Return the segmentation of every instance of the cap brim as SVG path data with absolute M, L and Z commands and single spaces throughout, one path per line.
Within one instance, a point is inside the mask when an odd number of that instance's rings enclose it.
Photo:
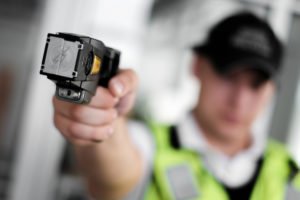
M 224 69 L 223 73 L 228 73 L 232 72 L 236 70 L 256 70 L 262 72 L 266 77 L 268 79 L 272 78 L 275 74 L 276 72 L 274 68 L 271 63 L 264 61 L 266 60 L 255 58 L 249 58 L 245 59 L 241 59 L 232 63 L 228 64 L 227 67 L 222 68 Z
M 192 47 L 192 51 L 195 53 L 204 53 L 205 54 L 209 52 L 210 50 L 210 49 L 209 45 L 203 44 L 205 45 L 200 45 L 194 46 Z
M 202 54 L 206 56 L 210 59 L 214 66 L 214 67 L 219 73 L 224 74 L 230 73 L 236 70 L 249 70 L 251 69 L 256 70 L 261 72 L 265 75 L 267 79 L 272 78 L 276 73 L 276 71 L 273 65 L 269 62 L 261 58 L 245 56 L 240 55 L 241 58 L 235 60 L 235 56 L 231 58 L 227 57 L 229 59 L 224 59 L 224 57 L 222 57 L 227 55 L 222 55 L 222 53 L 217 53 L 212 49 L 210 45 L 205 44 L 200 46 L 200 45 L 192 47 L 193 52 L 198 54 Z

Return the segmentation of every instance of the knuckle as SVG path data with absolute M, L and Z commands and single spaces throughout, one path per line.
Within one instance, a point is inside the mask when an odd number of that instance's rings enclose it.
M 59 99 L 54 95 L 52 98 L 52 103 L 54 106 L 55 107 L 60 107 L 65 103 L 67 102 L 63 102 L 63 101 Z
M 113 98 L 109 91 L 106 89 L 100 88 L 99 86 L 97 93 L 92 99 L 93 102 L 98 105 L 104 105 L 108 104 L 107 106 L 113 107 Z
M 128 72 L 123 74 L 125 75 L 121 76 L 121 81 L 126 82 L 126 83 L 131 82 L 132 77 L 131 73 L 127 71 Z
M 55 112 L 58 108 L 59 110 L 60 105 L 59 107 L 59 103 L 55 96 L 52 98 L 52 104 L 54 108 L 54 110 Z
M 128 76 L 131 81 L 132 82 L 136 82 L 138 78 L 136 72 L 132 69 L 128 69 L 128 72 L 129 76 Z
M 101 96 L 99 97 L 106 96 L 110 96 L 110 93 L 108 89 L 106 88 L 101 87 L 103 86 L 99 86 L 97 90 L 97 96 Z
M 52 103 L 55 107 L 56 103 L 56 97 L 54 95 L 52 98 Z
M 117 113 L 116 109 L 109 109 L 111 110 L 107 111 L 107 115 L 108 117 L 106 118 L 110 119 L 107 121 L 112 121 L 113 120 L 117 117 Z
M 74 136 L 78 135 L 79 129 L 80 128 L 78 124 L 74 122 L 71 122 L 67 128 L 68 133 L 67 134 L 71 137 L 76 137 Z
M 81 106 L 75 106 L 71 109 L 70 114 L 71 112 L 71 117 L 76 120 L 80 121 L 82 118 L 84 112 L 84 108 Z
M 93 139 L 93 140 L 98 141 L 102 141 L 106 140 L 109 136 L 108 131 L 108 126 L 101 126 L 103 127 L 96 128 L 92 131 L 91 135 Z
M 64 128 L 65 124 L 58 115 L 55 115 L 54 118 L 54 125 L 56 129 L 60 132 L 62 136 L 66 137 L 68 133 L 67 132 Z
M 55 128 L 60 129 L 59 122 L 60 124 L 59 118 L 58 120 L 58 115 L 56 114 L 55 113 L 53 119 Z
M 69 141 L 74 145 L 78 146 L 85 147 L 93 145 L 93 142 L 84 140 L 72 139 Z
M 113 97 L 109 94 L 105 95 L 103 95 L 103 97 L 99 99 L 99 103 L 105 104 L 106 103 L 109 105 L 107 106 L 112 106 L 113 104 Z
M 127 86 L 129 91 L 131 91 L 136 88 L 137 82 L 137 76 L 135 72 L 131 69 L 130 68 L 126 74 L 126 76 L 123 76 L 123 81 Z
M 99 129 L 94 129 L 91 131 L 91 135 L 94 141 L 95 140 L 103 140 L 104 138 L 103 139 L 103 134 L 101 130 Z
M 102 86 L 98 86 L 96 90 L 96 92 L 95 96 L 92 97 L 93 100 L 95 97 L 96 96 L 100 96 L 105 95 L 106 91 L 105 90 Z

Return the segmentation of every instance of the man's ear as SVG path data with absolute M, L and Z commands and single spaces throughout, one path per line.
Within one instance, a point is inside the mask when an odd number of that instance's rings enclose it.
M 195 77 L 199 80 L 201 80 L 201 71 L 203 70 L 201 70 L 204 63 L 204 59 L 203 59 L 202 55 L 198 55 L 194 54 L 192 64 L 192 72 Z

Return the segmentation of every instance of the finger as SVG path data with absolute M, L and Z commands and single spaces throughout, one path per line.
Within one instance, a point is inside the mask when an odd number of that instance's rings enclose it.
M 72 120 L 88 125 L 92 125 L 96 126 L 103 125 L 112 121 L 117 118 L 118 114 L 116 110 L 117 109 L 111 108 L 113 109 L 100 109 L 83 105 L 74 104 L 67 102 L 58 100 L 58 99 L 54 97 L 53 99 L 54 103 L 54 111 Z
M 70 102 L 64 101 L 59 99 L 55 96 L 53 96 L 52 101 L 54 107 L 54 111 L 57 112 L 58 112 L 66 116 L 68 115 L 70 109 L 71 110 L 74 106 L 76 104 L 74 104 Z
M 79 112 L 76 111 L 81 109 L 79 108 L 82 107 L 86 107 L 88 106 L 80 105 L 73 103 L 61 100 L 62 99 L 58 99 L 55 95 L 53 98 L 54 112 L 63 115 L 65 117 L 72 119 L 75 114 L 74 109 L 76 112 L 76 118 L 79 113 Z
M 101 142 L 100 140 L 85 140 L 72 137 L 69 136 L 67 128 L 68 120 L 67 120 L 59 115 L 55 115 L 54 118 L 54 124 L 56 128 L 60 131 L 65 138 L 67 140 L 71 143 L 78 146 L 89 146 L 94 145 Z
M 135 101 L 136 93 L 132 92 L 128 94 L 121 99 L 116 108 L 117 108 L 119 115 L 123 115 L 128 113 L 133 107 Z
M 108 124 L 101 126 L 90 126 L 80 123 L 71 120 L 61 115 L 57 114 L 54 117 L 54 122 L 57 129 L 61 131 L 64 136 L 69 140 L 72 141 L 76 140 L 95 141 L 101 141 L 107 139 L 113 132 L 113 128 L 112 124 Z
M 71 108 L 73 109 L 57 109 L 56 113 L 57 112 L 62 115 L 68 118 L 77 122 L 82 123 L 87 125 L 98 126 L 110 123 L 117 118 L 118 114 L 116 109 L 109 109 L 103 110 L 105 109 L 99 109 L 85 106 L 77 105 L 76 105 Z
M 73 139 L 68 139 L 69 142 L 74 145 L 79 146 L 85 147 L 86 146 L 91 146 L 102 142 L 103 141 L 99 141 L 93 140 L 92 141 L 77 139 L 75 139 L 71 138 Z
M 102 87 L 98 87 L 96 91 L 95 96 L 92 97 L 91 101 L 88 106 L 94 107 L 97 108 L 113 108 L 116 104 L 118 102 L 118 98 L 114 97 L 110 92 L 108 89 Z
M 125 69 L 127 70 L 122 70 L 113 78 L 111 80 L 108 87 L 112 94 L 116 97 L 121 97 L 135 90 L 137 86 L 138 82 L 137 76 L 136 75 L 134 71 L 130 69 Z

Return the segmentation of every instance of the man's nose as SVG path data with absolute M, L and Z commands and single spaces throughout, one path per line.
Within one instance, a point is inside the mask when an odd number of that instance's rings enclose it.
M 250 101 L 251 103 L 251 89 L 245 85 L 243 84 L 239 84 L 241 85 L 236 85 L 233 90 L 232 97 L 231 96 L 232 102 L 232 106 L 236 109 L 246 109 L 250 106 L 249 103 Z

